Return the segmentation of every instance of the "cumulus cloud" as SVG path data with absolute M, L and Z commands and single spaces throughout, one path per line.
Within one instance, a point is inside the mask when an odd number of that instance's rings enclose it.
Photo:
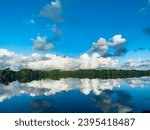
M 125 45 L 127 41 L 125 38 L 122 38 L 122 35 L 118 34 L 120 35 L 116 35 L 110 39 L 113 41 L 107 41 L 106 39 L 102 38 L 101 38 L 96 42 L 94 42 L 92 48 L 91 47 L 90 51 L 95 52 L 97 52 L 101 54 L 101 56 L 105 57 L 112 56 L 120 56 L 124 55 L 127 51 L 126 47 L 125 46 Z M 114 51 L 111 55 L 109 52 L 108 53 L 110 47 L 112 47 Z
M 93 48 L 92 46 L 91 51 L 95 51 L 93 52 L 97 51 L 95 52 L 100 51 L 103 53 L 106 53 L 108 50 L 108 45 L 107 41 L 103 38 L 100 38 L 98 41 L 93 43 Z
M 39 15 L 42 17 L 49 18 L 57 22 L 63 22 L 64 20 L 62 16 L 61 15 L 61 11 L 62 9 L 60 0 L 56 0 L 55 2 L 51 2 L 50 4 L 45 5 L 45 6 L 42 11 L 41 11 Z
M 116 56 L 120 56 L 124 55 L 127 51 L 127 49 L 123 46 L 126 44 L 127 40 L 124 38 L 122 38 L 122 35 L 116 35 L 112 38 L 113 44 L 112 45 L 114 48 L 114 54 L 112 55 Z
M 41 37 L 42 36 L 37 36 L 37 38 L 36 39 L 32 39 L 33 41 L 33 49 L 42 51 L 46 51 L 50 50 L 54 48 L 54 45 L 49 41 L 47 36 Z
M 19 63 L 23 62 L 23 61 L 25 57 L 21 55 L 19 55 L 13 52 L 11 52 L 5 49 L 0 49 L 0 69 L 11 68 L 9 69 L 16 70 L 17 68 L 21 68 L 21 64 Z
M 62 32 L 61 31 L 56 25 L 55 23 L 51 28 L 54 33 L 55 33 L 54 37 L 49 40 L 50 39 L 46 36 L 43 37 L 39 35 L 35 38 L 37 39 L 32 39 L 34 38 L 30 39 L 33 41 L 33 49 L 37 50 L 44 51 L 52 50 L 54 47 L 54 43 L 58 41 L 59 41 L 59 40 L 61 37 Z M 47 27 L 50 27 L 48 24 Z
M 18 70 L 26 68 L 28 69 L 39 70 L 53 70 L 57 69 L 64 70 L 70 70 L 89 69 L 120 69 L 118 68 L 127 69 L 147 70 L 149 70 L 150 68 L 150 59 L 144 60 L 138 59 L 140 60 L 131 59 L 121 65 L 117 59 L 113 59 L 110 57 L 105 58 L 101 56 L 101 55 L 97 53 L 93 53 L 92 55 L 85 53 L 80 56 L 81 57 L 75 58 L 60 56 L 53 54 L 39 54 L 35 53 L 29 56 L 22 55 L 11 52 L 5 49 L 0 49 L 0 69 L 10 68 L 10 69 L 14 70 Z
M 78 68 L 79 67 L 79 63 L 78 60 L 71 58 L 67 57 L 63 57 L 51 54 L 47 54 L 42 56 L 43 58 L 36 60 L 32 60 L 33 56 L 32 54 L 32 56 L 27 58 L 26 61 L 26 68 L 34 69 L 39 70 L 52 70 L 56 69 L 65 70 L 73 70 Z M 34 54 L 34 57 L 36 57 L 40 54 Z M 31 61 L 28 61 L 29 60 Z
M 114 46 L 122 45 L 126 43 L 127 40 L 124 38 L 122 38 L 122 35 L 115 35 L 112 39 Z
M 30 56 L 25 56 L 17 54 L 16 54 L 5 49 L 0 49 L 0 69 L 11 68 L 9 69 L 18 70 L 24 68 L 32 69 L 37 70 L 52 70 L 56 69 L 65 70 L 69 70 L 88 69 L 109 69 L 116 68 L 116 67 L 118 64 L 118 60 L 116 60 L 109 58 L 104 58 L 99 55 L 100 54 L 95 53 L 91 55 L 91 56 L 85 53 L 86 54 L 82 54 L 79 58 L 73 58 L 55 55 L 56 54 L 33 54 Z
M 114 60 L 109 57 L 110 58 L 104 58 L 99 55 L 101 54 L 95 53 L 91 55 L 93 56 L 89 56 L 89 55 L 85 53 L 86 54 L 81 55 L 80 57 L 81 67 L 79 68 L 84 69 L 101 69 L 116 68 L 117 66 L 119 61 L 118 60 Z
M 89 54 L 84 54 L 82 55 L 78 58 L 74 58 L 59 56 L 51 54 L 47 54 L 42 56 L 43 58 L 36 60 L 30 60 L 33 58 L 33 54 L 32 56 L 27 58 L 26 67 L 31 69 L 42 70 L 51 70 L 55 69 L 66 70 L 70 70 L 87 69 L 98 69 L 107 68 L 105 69 L 115 68 L 116 65 L 117 67 L 118 62 L 117 60 L 113 60 L 110 58 L 103 58 L 98 55 L 100 54 L 94 54 L 91 56 L 87 55 Z M 34 57 L 39 57 L 39 54 L 34 54 Z M 41 58 L 41 55 L 40 56 Z

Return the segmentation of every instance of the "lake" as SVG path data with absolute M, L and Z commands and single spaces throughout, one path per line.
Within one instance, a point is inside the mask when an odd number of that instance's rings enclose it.
M 12 82 L 7 85 L 0 84 L 0 112 L 3 113 L 78 113 L 82 112 L 85 113 L 126 113 L 130 112 L 133 113 L 150 112 L 150 77 L 141 77 L 139 78 L 115 79 L 85 79 L 71 78 L 56 80 L 52 80 L 48 79 L 37 81 L 32 81 L 28 83 L 21 83 L 17 81 Z

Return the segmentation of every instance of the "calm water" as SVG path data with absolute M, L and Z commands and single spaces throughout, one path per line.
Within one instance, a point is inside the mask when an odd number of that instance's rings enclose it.
M 110 79 L 106 80 L 98 79 L 74 79 L 70 78 L 66 79 L 54 80 L 45 79 L 47 80 L 34 81 L 27 83 L 20 83 L 17 81 L 11 83 L 7 85 L 0 84 L 0 112 L 49 112 L 47 113 L 56 112 L 101 112 L 112 112 L 119 113 L 124 112 L 122 113 L 129 112 L 150 112 L 150 77 L 143 77 L 139 78 L 117 79 Z

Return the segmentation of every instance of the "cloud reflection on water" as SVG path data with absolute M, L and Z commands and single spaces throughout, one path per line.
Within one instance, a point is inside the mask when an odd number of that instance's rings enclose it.
M 89 95 L 91 92 L 95 94 L 95 95 L 99 95 L 106 90 L 112 90 L 116 88 L 120 88 L 121 90 L 122 86 L 135 87 L 139 87 L 143 88 L 145 86 L 150 86 L 150 77 L 140 77 L 142 78 L 137 78 L 119 79 L 109 79 L 105 80 L 99 79 L 77 79 L 72 78 L 56 80 L 51 80 L 49 79 L 37 81 L 32 81 L 28 83 L 20 83 L 17 81 L 13 82 L 8 85 L 6 85 L 0 84 L 0 102 L 2 102 L 7 99 L 9 99 L 15 96 L 18 96 L 23 94 L 27 94 L 31 96 L 35 96 L 46 95 L 46 96 L 50 95 L 54 95 L 61 92 L 67 92 L 73 90 L 80 90 L 82 94 Z
M 131 96 L 127 93 L 123 91 L 113 91 L 111 92 L 107 90 L 106 90 L 102 92 L 101 95 L 94 97 L 94 100 L 98 108 L 99 107 L 102 111 L 102 112 L 106 113 L 110 112 L 114 112 L 123 113 L 130 112 L 132 109 L 131 104 L 129 102 L 131 98 Z M 113 94 L 114 96 L 115 94 L 117 99 L 114 102 L 112 98 Z

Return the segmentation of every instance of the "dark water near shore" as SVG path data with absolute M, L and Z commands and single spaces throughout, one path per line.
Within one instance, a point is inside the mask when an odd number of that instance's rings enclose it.
M 45 79 L 47 80 L 34 81 L 27 83 L 20 83 L 17 81 L 11 83 L 7 85 L 0 84 L 0 112 L 3 113 L 9 112 L 14 113 L 19 113 L 17 112 L 26 113 L 40 112 L 43 113 L 54 113 L 52 112 L 58 113 L 63 112 L 67 113 L 72 112 L 70 113 L 83 112 L 101 113 L 105 112 L 118 113 L 124 112 L 122 113 L 131 112 L 135 113 L 144 112 L 150 112 L 150 77 L 142 77 L 140 78 L 114 79 L 109 79 L 105 80 L 99 79 L 74 79 L 72 78 L 56 80 Z

